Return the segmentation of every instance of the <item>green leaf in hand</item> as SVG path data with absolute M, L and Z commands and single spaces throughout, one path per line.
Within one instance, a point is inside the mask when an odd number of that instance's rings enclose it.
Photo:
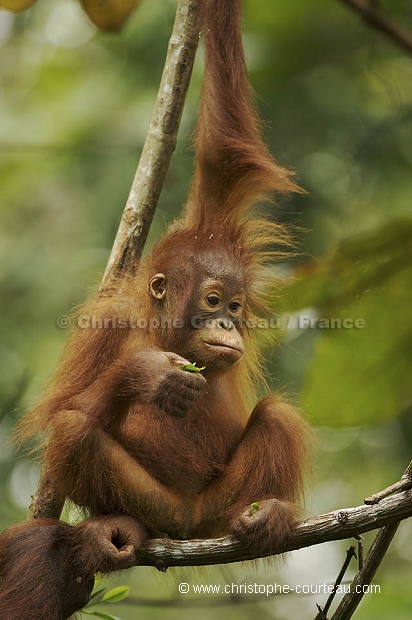
M 257 502 L 255 502 L 251 504 L 250 507 L 251 514 L 252 516 L 259 511 L 259 503 Z
M 206 368 L 205 366 L 201 367 L 200 368 L 196 366 L 196 363 L 192 364 L 193 363 L 188 363 L 188 364 L 180 366 L 181 369 L 188 372 L 194 373 L 198 373 L 202 371 Z

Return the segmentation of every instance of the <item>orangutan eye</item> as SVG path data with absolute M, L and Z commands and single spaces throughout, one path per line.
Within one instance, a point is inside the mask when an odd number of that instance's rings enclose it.
M 207 301 L 210 307 L 217 307 L 215 306 L 219 305 L 220 301 L 219 297 L 215 295 L 211 295 L 207 297 Z
M 229 308 L 232 312 L 236 312 L 240 309 L 241 305 L 239 302 L 233 302 L 229 304 Z

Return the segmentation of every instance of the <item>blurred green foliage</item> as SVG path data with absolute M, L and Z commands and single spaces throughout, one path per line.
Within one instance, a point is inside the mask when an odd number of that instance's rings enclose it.
M 277 215 L 282 221 L 300 224 L 307 231 L 300 239 L 306 253 L 288 268 L 295 278 L 277 304 L 280 313 L 295 319 L 268 361 L 273 386 L 292 390 L 318 428 L 319 448 L 308 514 L 361 503 L 363 498 L 398 479 L 409 461 L 412 441 L 411 359 L 412 146 L 412 58 L 336 0 L 279 1 L 245 0 L 245 41 L 251 76 L 269 144 L 281 164 L 294 168 L 307 194 L 277 205 Z M 39 0 L 33 8 L 17 16 L 0 11 L 0 278 L 1 315 L 0 373 L 0 528 L 25 517 L 39 469 L 9 443 L 8 436 L 18 416 L 40 394 L 58 358 L 66 334 L 57 321 L 95 289 L 104 270 L 150 120 L 177 0 L 146 0 L 118 36 L 95 30 L 74 0 Z M 178 597 L 176 583 L 314 583 L 333 582 L 344 558 L 345 542 L 293 553 L 287 564 L 256 573 L 250 566 L 208 569 L 196 574 L 181 569 L 174 578 L 156 575 L 153 569 L 136 569 L 127 580 L 132 587 L 130 598 L 109 608 L 121 618 L 191 618 L 194 606 L 199 620 L 220 617 L 222 610 L 210 598 Z M 410 615 L 411 523 L 404 522 L 374 582 L 381 584 L 381 595 L 368 595 L 355 616 L 362 620 L 408 619 Z M 195 122 L 203 68 L 199 54 L 174 156 L 150 236 L 155 239 L 183 204 L 192 172 L 189 137 Z M 226 617 L 309 618 L 316 614 L 315 603 L 324 604 L 326 596 L 290 596 L 236 603 L 238 598 L 226 599 Z M 412 29 L 412 4 L 408 0 L 382 1 L 392 17 Z M 316 319 L 363 319 L 363 328 L 322 329 Z M 314 326 L 296 326 L 299 317 L 312 317 Z
M 412 306 L 412 219 L 396 219 L 358 236 L 349 238 L 331 255 L 296 270 L 296 280 L 286 291 L 286 304 L 290 310 L 301 310 L 295 320 L 300 328 L 318 329 L 319 339 L 307 373 L 305 394 L 308 408 L 315 424 L 323 424 L 351 426 L 376 423 L 399 416 L 410 402 L 412 393 L 411 376 L 411 328 L 410 313 Z M 310 312 L 301 311 L 310 308 Z

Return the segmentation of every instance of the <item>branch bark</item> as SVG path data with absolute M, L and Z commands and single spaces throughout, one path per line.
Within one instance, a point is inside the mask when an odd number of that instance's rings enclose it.
M 400 522 L 395 522 L 386 526 L 379 531 L 372 544 L 367 556 L 363 567 L 357 574 L 351 585 L 350 590 L 344 597 L 330 620 L 348 620 L 352 617 L 363 597 L 365 592 L 365 587 L 369 586 L 398 528 Z
M 365 562 L 360 563 L 360 568 L 353 581 L 349 592 L 344 597 L 333 615 L 331 620 L 348 620 L 353 616 L 363 597 L 366 589 L 370 584 L 380 565 L 399 526 L 400 521 L 394 521 L 380 530 L 374 540 L 367 555 Z M 378 493 L 364 500 L 367 505 L 379 504 L 383 499 L 403 490 L 408 489 L 410 490 L 412 486 L 412 460 L 408 466 L 400 481 Z
M 317 605 L 318 609 L 318 613 L 315 618 L 315 620 L 327 620 L 327 615 L 330 608 L 336 595 L 338 587 L 340 586 L 347 570 L 353 557 L 356 557 L 355 547 L 353 544 L 347 551 L 346 559 L 338 576 L 336 580 L 334 585 L 333 590 L 328 598 L 326 603 L 324 607 Z
M 329 513 L 310 518 L 298 524 L 289 540 L 275 551 L 269 550 L 258 557 L 267 557 L 326 542 L 354 537 L 365 532 L 393 524 L 412 516 L 412 490 L 408 490 L 383 499 L 379 504 L 340 509 Z M 140 550 L 136 565 L 142 566 L 153 566 L 164 572 L 168 567 L 211 565 L 244 561 L 258 558 L 257 555 L 232 536 L 217 539 L 181 541 L 153 539 Z
M 36 494 L 32 496 L 32 500 L 29 508 L 28 515 L 28 519 L 45 518 L 59 518 L 63 509 L 64 502 L 57 492 L 51 480 L 45 471 L 43 470 L 41 474 Z
M 405 28 L 391 19 L 386 12 L 379 7 L 377 3 L 370 0 L 339 0 L 345 4 L 360 15 L 366 23 L 368 25 L 384 33 L 389 38 L 409 53 L 412 54 L 412 34 Z
M 117 278 L 125 273 L 133 275 L 137 269 L 169 165 L 171 157 L 176 145 L 176 140 L 199 40 L 201 25 L 200 8 L 202 4 L 200 0 L 180 0 L 177 10 L 173 31 L 169 43 L 164 69 L 150 126 L 119 228 L 102 282 L 100 292 L 109 292 L 111 287 L 115 287 Z

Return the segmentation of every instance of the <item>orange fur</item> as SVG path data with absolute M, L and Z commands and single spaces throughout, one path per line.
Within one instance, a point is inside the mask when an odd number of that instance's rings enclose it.
M 262 140 L 246 73 L 241 36 L 241 0 L 205 0 L 206 68 L 196 139 L 196 169 L 186 208 L 140 266 L 137 276 L 123 279 L 111 297 L 97 297 L 80 310 L 78 322 L 48 393 L 19 426 L 21 440 L 42 433 L 48 439 L 44 466 L 62 500 L 68 497 L 96 517 L 95 523 L 114 513 L 126 514 L 143 533 L 132 540 L 135 549 L 146 535 L 166 534 L 176 538 L 206 537 L 233 533 L 254 549 L 274 549 L 289 533 L 299 513 L 298 500 L 302 494 L 304 473 L 308 467 L 309 428 L 295 410 L 278 396 L 268 395 L 249 413 L 264 382 L 262 372 L 263 361 L 256 329 L 249 329 L 249 322 L 268 313 L 265 290 L 273 283 L 264 266 L 286 252 L 291 243 L 287 229 L 253 212 L 252 207 L 267 191 L 287 192 L 300 191 L 287 171 L 277 165 Z M 82 531 L 53 523 L 47 533 L 47 524 L 41 524 L 45 548 L 42 564 L 50 563 L 60 576 L 73 569 L 73 548 L 78 554 Z M 10 579 L 23 586 L 17 572 L 26 566 L 22 560 L 14 561 L 11 540 L 6 537 L 0 600 L 11 600 Z M 40 610 L 37 618 L 50 620 L 42 591 L 50 576 L 54 596 L 59 587 L 48 570 L 44 577 L 34 571 L 33 597 Z M 47 550 L 54 542 L 54 529 L 65 532 L 66 557 L 58 567 Z M 99 552 L 88 547 L 92 567 L 103 562 L 107 570 L 119 565 L 107 563 L 106 543 Z M 207 366 L 202 375 L 191 375 L 177 367 L 186 360 Z M 36 532 L 35 523 L 16 532 L 24 538 Z M 250 513 L 251 502 L 260 504 L 256 514 Z M 112 541 L 113 531 L 109 528 L 105 541 Z M 34 549 L 41 554 L 41 543 Z

